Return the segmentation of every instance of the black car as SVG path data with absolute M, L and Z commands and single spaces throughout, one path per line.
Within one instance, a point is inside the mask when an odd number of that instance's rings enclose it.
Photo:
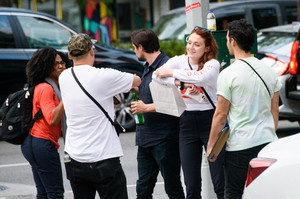
M 28 10 L 12 8 L 0 8 L 0 93 L 0 103 L 2 104 L 8 95 L 9 94 L 23 88 L 25 81 L 26 83 L 25 68 L 26 64 L 36 50 L 45 46 L 49 46 L 67 54 L 67 44 L 69 36 L 80 33 L 67 24 L 51 15 L 39 12 Z M 130 51 L 126 51 L 110 47 L 106 47 L 96 44 L 95 45 L 95 67 L 113 68 L 125 72 L 134 73 L 141 76 L 143 69 L 142 63 L 137 58 L 134 53 Z M 135 125 L 133 114 L 131 114 L 130 105 L 132 98 L 131 94 L 127 93 L 122 93 L 122 102 L 121 107 L 116 110 L 116 114 L 119 121 L 128 131 L 134 129 Z M 109 85 L 102 85 L 109 87 Z

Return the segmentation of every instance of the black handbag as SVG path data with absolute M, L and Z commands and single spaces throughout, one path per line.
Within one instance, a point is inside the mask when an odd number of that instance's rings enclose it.
M 79 86 L 88 97 L 100 108 L 111 123 L 115 128 L 117 134 L 119 137 L 119 133 L 125 132 L 124 126 L 123 128 L 122 126 L 115 118 L 114 121 L 110 118 L 108 114 L 105 110 L 99 103 L 99 102 L 94 99 L 86 90 L 79 81 L 77 77 L 74 72 L 73 68 L 72 66 L 71 71 L 73 76 Z

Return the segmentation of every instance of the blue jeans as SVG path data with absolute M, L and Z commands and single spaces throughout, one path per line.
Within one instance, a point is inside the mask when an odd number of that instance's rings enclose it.
M 152 199 L 153 190 L 157 181 L 157 177 L 160 170 L 162 176 L 164 180 L 165 190 L 167 194 L 170 199 L 184 199 L 184 194 L 180 178 L 180 168 L 179 147 L 179 143 L 174 141 L 166 141 L 154 146 L 145 148 L 143 147 L 138 147 L 137 162 L 138 160 L 138 173 L 139 177 L 137 181 L 137 185 L 136 189 L 137 193 L 137 199 Z
M 202 185 L 201 170 L 203 147 L 206 149 L 208 141 L 214 110 L 208 110 L 206 111 L 186 111 L 181 115 L 180 120 L 180 155 L 185 182 L 186 188 L 187 199 L 201 199 L 201 189 Z M 225 184 L 224 173 L 224 148 L 215 162 L 209 162 L 209 166 L 214 189 L 218 199 L 224 199 L 224 188 Z
M 251 159 L 257 157 L 258 153 L 263 147 L 267 145 L 268 144 L 264 144 L 255 147 L 243 150 L 237 151 L 226 151 L 225 154 L 225 163 L 224 167 L 225 171 L 225 199 L 241 199 L 242 197 L 243 192 L 247 176 L 248 168 L 249 163 Z
M 61 164 L 58 151 L 55 147 L 55 145 L 52 141 L 44 139 L 33 137 L 30 135 L 26 137 L 26 138 L 22 144 L 21 149 L 23 154 L 26 159 L 30 164 L 32 168 L 33 175 L 37 190 L 37 199 L 60 199 L 64 198 L 64 191 Z M 30 145 L 30 136 L 32 139 L 32 150 L 31 152 Z M 33 156 L 31 155 L 33 151 Z
M 72 159 L 71 158 L 71 162 L 65 162 L 67 177 L 70 181 L 74 196 L 74 199 L 94 199 L 97 191 L 101 199 L 128 199 L 127 189 L 126 184 L 126 178 L 121 165 L 119 158 L 112 158 L 92 163 L 81 163 Z

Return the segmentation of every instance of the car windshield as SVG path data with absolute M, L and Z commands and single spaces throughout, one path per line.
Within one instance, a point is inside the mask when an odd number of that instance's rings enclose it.
M 163 16 L 153 28 L 153 30 L 158 36 L 160 40 L 168 39 L 172 39 L 176 38 L 179 39 L 183 39 L 186 26 L 186 17 L 184 12 L 179 12 L 172 14 Z
M 287 33 L 285 32 L 265 32 L 261 34 L 258 34 L 257 41 L 258 52 L 267 53 L 274 53 L 279 55 L 290 56 L 292 44 L 296 37 L 296 35 Z

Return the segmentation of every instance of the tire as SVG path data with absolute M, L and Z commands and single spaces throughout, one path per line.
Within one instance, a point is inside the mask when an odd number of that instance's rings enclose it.
M 121 125 L 125 128 L 126 132 L 130 132 L 135 131 L 136 125 L 135 121 L 134 116 L 131 111 L 132 94 L 130 93 L 122 93 L 120 94 L 121 98 L 121 105 L 115 109 L 115 112 L 116 118 Z

